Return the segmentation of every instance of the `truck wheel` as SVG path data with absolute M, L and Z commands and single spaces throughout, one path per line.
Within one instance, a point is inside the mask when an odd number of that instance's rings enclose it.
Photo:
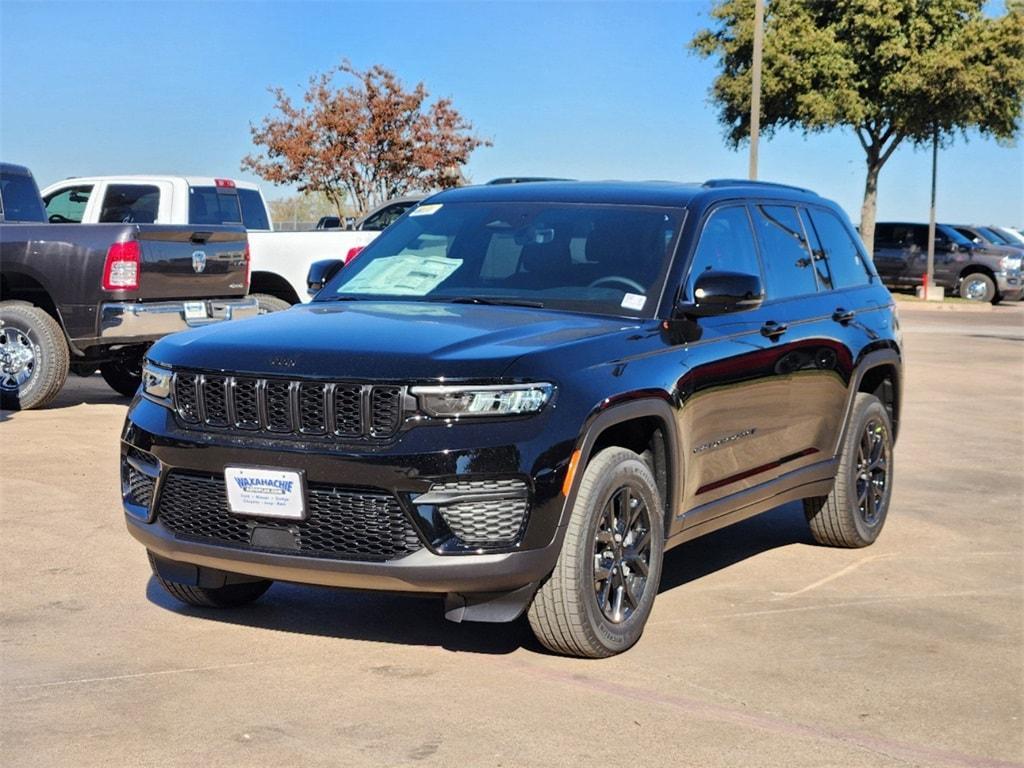
M 258 305 L 258 314 L 265 314 L 289 309 L 292 305 L 286 301 L 272 295 L 260 293 L 251 294 L 252 297 L 257 299 Z
M 142 360 L 141 356 L 136 359 L 109 361 L 100 365 L 99 369 L 102 377 L 113 390 L 126 397 L 133 397 L 141 384 L 141 376 Z
M 892 490 L 893 473 L 892 428 L 888 412 L 879 399 L 866 393 L 857 393 L 833 489 L 829 495 L 804 500 L 804 510 L 814 539 L 820 544 L 838 547 L 856 548 L 870 545 L 878 538 L 886 519 Z
M 551 651 L 568 655 L 594 658 L 607 657 L 626 650 L 639 641 L 659 587 L 664 543 L 662 503 L 652 471 L 639 455 L 625 448 L 611 447 L 602 451 L 587 465 L 556 566 L 547 581 L 540 587 L 528 611 L 529 623 L 540 642 Z
M 982 273 L 973 273 L 961 278 L 959 292 L 961 298 L 982 302 L 998 303 L 999 299 L 995 283 L 991 277 Z
M 68 376 L 70 352 L 62 330 L 56 321 L 42 309 L 23 301 L 2 301 L 0 305 L 0 407 L 10 410 L 25 410 L 42 407 L 52 400 L 62 388 Z
M 226 585 L 218 588 L 208 588 L 183 584 L 166 579 L 160 576 L 154 563 L 152 553 L 147 552 L 154 577 L 164 590 L 181 602 L 198 607 L 228 608 L 241 606 L 254 602 L 269 589 L 273 582 L 269 580 L 264 580 Z

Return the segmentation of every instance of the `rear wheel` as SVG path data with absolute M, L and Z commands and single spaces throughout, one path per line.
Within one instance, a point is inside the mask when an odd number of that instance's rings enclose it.
M 818 543 L 831 546 L 853 548 L 868 546 L 876 540 L 885 523 L 892 491 L 893 466 L 892 455 L 892 427 L 888 412 L 879 399 L 870 394 L 858 393 L 855 402 L 833 490 L 829 495 L 804 500 L 804 509 L 813 537 Z
M 286 301 L 270 294 L 257 293 L 250 296 L 257 299 L 258 305 L 258 314 L 265 314 L 289 309 L 292 305 Z
M 0 301 L 0 407 L 11 410 L 27 410 L 44 406 L 58 394 L 67 379 L 70 353 L 63 332 L 57 322 L 42 309 L 23 301 Z
M 586 468 L 555 570 L 536 594 L 527 614 L 532 630 L 543 645 L 556 653 L 584 657 L 607 657 L 626 650 L 639 640 L 651 611 L 660 581 L 664 541 L 662 505 L 653 473 L 639 455 L 624 448 L 614 447 L 601 451 Z
M 998 303 L 1000 299 L 994 280 L 984 273 L 973 273 L 961 278 L 959 292 L 961 298 L 981 302 Z
M 166 579 L 159 574 L 152 553 L 148 553 L 150 563 L 154 577 L 164 590 L 181 602 L 198 607 L 230 608 L 237 607 L 251 603 L 258 599 L 269 589 L 273 582 L 269 580 L 263 580 L 226 585 L 218 588 L 211 588 L 188 585 Z
M 142 354 L 135 356 L 106 362 L 100 365 L 100 372 L 104 380 L 113 390 L 126 397 L 133 397 L 141 384 Z

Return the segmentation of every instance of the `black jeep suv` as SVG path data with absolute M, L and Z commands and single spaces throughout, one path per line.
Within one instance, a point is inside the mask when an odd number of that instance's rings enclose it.
M 509 621 L 525 612 L 541 643 L 559 653 L 597 657 L 622 652 L 638 640 L 658 592 L 663 555 L 672 546 L 793 500 L 802 499 L 813 536 L 823 544 L 855 548 L 873 543 L 884 523 L 892 490 L 892 452 L 900 409 L 902 357 L 896 310 L 848 220 L 837 206 L 804 189 L 734 181 L 698 184 L 553 182 L 455 189 L 433 196 L 392 225 L 345 268 L 329 276 L 313 302 L 282 312 L 171 336 L 152 347 L 122 435 L 122 491 L 129 531 L 148 549 L 156 578 L 173 596 L 196 606 L 237 606 L 259 598 L 274 580 L 441 596 L 452 620 Z M 314 284 L 334 267 L 320 262 L 310 273 Z

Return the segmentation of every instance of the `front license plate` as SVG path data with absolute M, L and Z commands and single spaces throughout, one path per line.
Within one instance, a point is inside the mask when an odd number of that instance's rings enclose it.
M 250 516 L 298 520 L 305 519 L 303 479 L 301 472 L 239 467 L 225 467 L 225 477 L 229 509 L 233 514 Z
M 208 318 L 206 301 L 189 301 L 184 303 L 184 314 L 186 319 L 205 319 Z

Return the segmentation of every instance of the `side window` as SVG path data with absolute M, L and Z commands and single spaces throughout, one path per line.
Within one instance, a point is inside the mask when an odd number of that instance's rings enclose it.
M 154 223 L 157 217 L 160 193 L 158 187 L 151 185 L 129 184 L 109 184 L 105 192 L 99 219 L 99 223 Z
M 378 212 L 367 219 L 363 224 L 362 229 L 368 231 L 381 231 L 387 228 L 410 208 L 414 206 L 415 202 L 403 202 L 391 205 Z
M 803 230 L 806 235 L 812 256 L 818 287 L 823 290 L 831 290 L 835 287 L 831 270 L 831 266 L 824 245 L 811 224 L 809 213 L 806 209 L 800 208 L 800 218 Z
M 79 185 L 58 190 L 49 194 L 44 200 L 48 220 L 52 223 L 81 223 L 87 203 L 93 189 L 92 185 Z
M 749 216 L 745 206 L 735 205 L 716 209 L 705 222 L 692 259 L 687 286 L 687 294 L 692 297 L 693 285 L 700 273 L 707 271 L 729 271 L 757 275 L 762 275 Z
M 834 287 L 839 288 L 867 284 L 869 280 L 869 274 L 862 255 L 846 226 L 831 212 L 821 209 L 809 209 L 808 213 L 821 246 L 827 259 Z
M 778 299 L 815 293 L 817 289 L 812 258 L 795 208 L 787 205 L 761 205 L 753 206 L 755 225 L 761 246 L 766 276 L 766 293 L 768 299 Z
M 892 224 L 880 224 L 876 226 L 874 237 L 875 248 L 895 248 L 899 245 L 896 239 L 895 228 Z
M 237 193 L 241 209 L 243 223 L 246 229 L 253 230 L 270 230 L 269 219 L 262 198 L 257 190 L 239 188 Z

